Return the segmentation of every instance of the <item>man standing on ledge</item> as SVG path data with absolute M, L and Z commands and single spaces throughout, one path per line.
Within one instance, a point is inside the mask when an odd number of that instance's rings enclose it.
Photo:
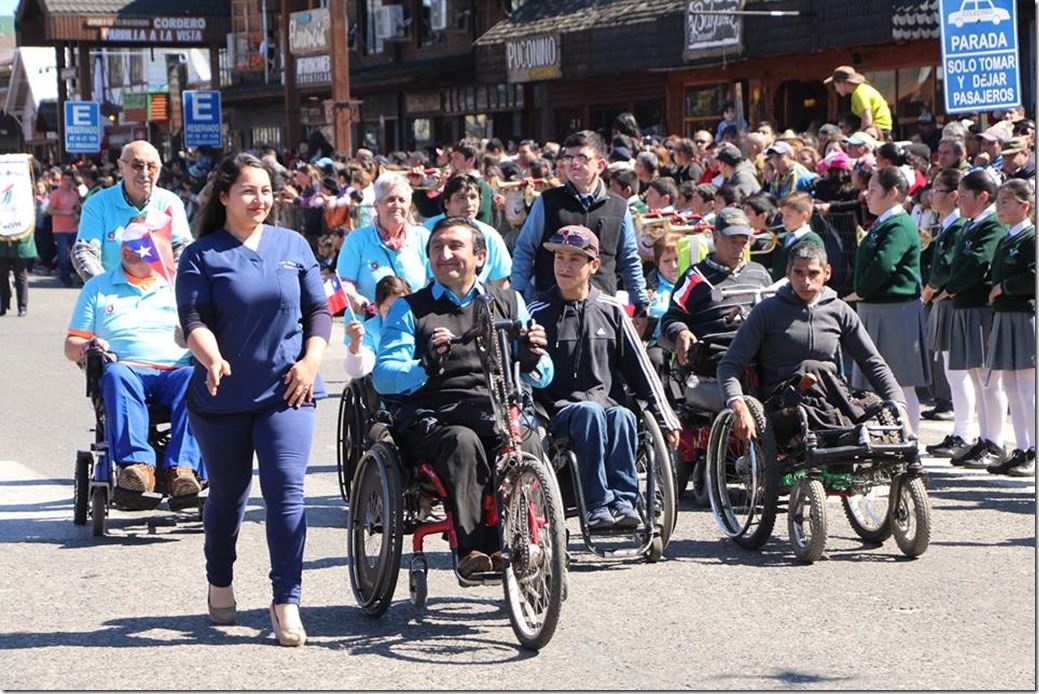
M 179 259 L 181 251 L 193 240 L 182 201 L 176 193 L 156 186 L 162 168 L 158 151 L 147 140 L 135 140 L 124 146 L 118 161 L 122 182 L 93 194 L 83 205 L 80 217 L 77 238 L 72 251 L 73 266 L 85 282 L 94 276 L 120 267 L 120 252 L 123 230 L 135 219 L 151 217 L 146 224 L 154 228 L 163 226 L 160 215 L 168 216 L 171 226 L 174 260 Z

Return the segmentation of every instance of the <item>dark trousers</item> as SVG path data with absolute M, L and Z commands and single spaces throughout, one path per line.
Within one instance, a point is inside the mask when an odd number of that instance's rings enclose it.
M 257 457 L 261 489 L 266 508 L 266 531 L 274 604 L 300 603 L 303 556 L 307 528 L 304 504 L 304 481 L 314 432 L 315 410 L 312 405 L 294 409 L 280 403 L 263 410 L 225 415 L 203 414 L 189 408 L 189 422 L 202 450 L 209 482 L 209 495 L 204 508 L 205 552 L 207 578 L 212 585 L 223 587 L 232 584 L 237 540 L 251 489 L 253 454 Z
M 16 258 L 0 257 L 0 315 L 11 309 L 11 289 L 9 276 L 13 271 L 15 291 L 17 298 L 17 307 L 20 312 L 27 311 L 28 289 L 28 269 L 32 259 L 25 258 Z
M 49 270 L 56 268 L 55 258 L 56 250 L 54 237 L 52 229 L 52 222 L 50 216 L 44 214 L 42 223 L 37 224 L 34 234 L 37 251 L 41 265 Z
M 53 233 L 56 249 L 56 257 L 60 278 L 63 284 L 71 286 L 73 269 L 71 258 L 71 251 L 77 237 L 77 233 Z
M 493 483 L 493 467 L 499 444 L 498 438 L 494 436 L 481 437 L 469 427 L 443 424 L 426 418 L 394 433 L 406 465 L 415 466 L 422 462 L 430 462 L 447 489 L 449 498 L 444 502 L 453 512 L 460 556 L 465 556 L 469 551 L 478 550 L 489 554 L 500 548 L 497 530 L 484 524 L 483 499 Z M 536 435 L 531 434 L 523 440 L 522 449 L 540 457 L 542 451 Z

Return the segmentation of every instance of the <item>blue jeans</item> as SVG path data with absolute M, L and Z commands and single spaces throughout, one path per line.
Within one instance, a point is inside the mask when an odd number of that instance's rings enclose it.
M 184 465 L 203 475 L 200 449 L 188 423 L 186 395 L 192 369 L 187 367 L 169 370 L 132 366 L 117 361 L 106 365 L 100 379 L 100 386 L 107 416 L 106 438 L 113 461 L 118 465 L 145 463 L 155 466 L 157 462 L 154 450 L 148 441 L 149 421 L 147 402 L 170 408 L 170 438 L 165 454 L 165 467 Z
M 556 413 L 550 424 L 549 431 L 555 437 L 567 437 L 570 441 L 569 447 L 577 456 L 581 487 L 587 511 L 609 504 L 618 498 L 635 505 L 638 497 L 638 483 L 635 459 L 637 439 L 637 423 L 634 414 L 625 407 L 605 407 L 593 402 L 581 402 L 565 406 Z
M 53 233 L 56 246 L 56 253 L 58 266 L 62 283 L 67 285 L 72 283 L 72 275 L 71 250 L 77 237 L 77 233 Z
M 294 409 L 280 403 L 266 409 L 249 412 L 219 415 L 189 411 L 189 418 L 207 462 L 209 493 L 203 513 L 207 578 L 212 585 L 220 587 L 232 585 L 238 535 L 250 495 L 254 452 L 258 461 L 261 489 L 266 508 L 266 535 L 271 568 L 269 576 L 272 582 L 274 604 L 300 603 L 303 556 L 307 527 L 304 503 L 304 482 L 314 432 L 315 408 L 309 405 Z

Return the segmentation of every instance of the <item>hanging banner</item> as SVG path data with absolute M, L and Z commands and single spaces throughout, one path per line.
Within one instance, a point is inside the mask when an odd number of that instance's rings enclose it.
M 0 239 L 8 241 L 16 240 L 34 232 L 36 215 L 30 155 L 24 154 L 0 154 Z

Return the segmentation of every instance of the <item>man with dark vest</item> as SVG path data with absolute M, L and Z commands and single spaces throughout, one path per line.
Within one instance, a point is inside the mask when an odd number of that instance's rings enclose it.
M 497 532 L 484 523 L 482 500 L 493 480 L 493 465 L 499 442 L 494 431 L 490 398 L 475 343 L 451 345 L 451 337 L 462 334 L 472 326 L 474 299 L 481 294 L 490 295 L 498 316 L 528 322 L 530 318 L 525 302 L 517 292 L 478 281 L 477 270 L 486 260 L 486 241 L 477 226 L 464 217 L 451 216 L 439 221 L 431 231 L 427 249 L 434 280 L 430 285 L 393 303 L 386 318 L 376 364 L 372 373 L 375 389 L 382 395 L 394 417 L 394 438 L 409 465 L 428 460 L 448 490 L 447 504 L 452 508 L 458 537 L 458 573 L 463 576 L 500 569 Z M 539 389 L 552 380 L 554 365 L 543 348 L 547 345 L 544 327 L 532 323 L 514 349 L 525 381 Z M 540 456 L 540 446 L 536 436 L 525 437 L 523 447 Z
M 649 303 L 635 232 L 627 201 L 622 197 L 609 191 L 600 177 L 607 165 L 605 143 L 597 133 L 585 130 L 571 134 L 564 142 L 560 160 L 567 170 L 567 184 L 544 191 L 534 203 L 517 239 L 513 254 L 513 264 L 510 286 L 530 300 L 537 291 L 547 290 L 556 285 L 553 267 L 553 254 L 543 246 L 560 228 L 570 225 L 579 225 L 591 229 L 599 240 L 601 268 L 592 278 L 592 284 L 606 294 L 615 295 L 621 287 L 628 292 L 630 301 L 635 307 L 635 317 L 643 323 Z

